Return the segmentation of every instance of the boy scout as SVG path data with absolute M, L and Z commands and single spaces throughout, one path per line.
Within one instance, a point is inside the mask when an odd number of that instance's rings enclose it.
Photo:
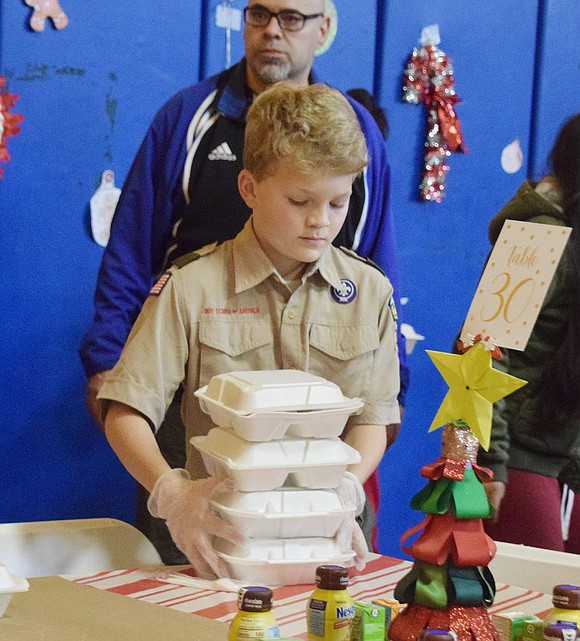
M 243 168 L 238 179 L 239 192 L 253 214 L 235 240 L 203 249 L 165 273 L 154 287 L 132 330 L 119 362 L 99 394 L 107 438 L 126 468 L 151 494 L 149 511 L 165 519 L 176 545 L 184 552 L 200 576 L 225 575 L 225 568 L 211 546 L 213 535 L 243 545 L 244 535 L 209 510 L 211 493 L 232 489 L 225 479 L 208 478 L 198 453 L 189 446 L 186 470 L 170 470 L 153 437 L 177 388 L 184 385 L 182 413 L 187 440 L 212 428 L 211 418 L 202 412 L 193 393 L 217 374 L 235 370 L 299 369 L 318 374 L 338 384 L 346 396 L 364 399 L 363 412 L 349 419 L 342 438 L 361 453 L 361 461 L 346 473 L 360 497 L 361 485 L 378 466 L 386 446 L 386 425 L 399 421 L 397 397 L 399 387 L 396 327 L 391 304 L 392 286 L 380 271 L 348 251 L 331 246 L 346 217 L 353 181 L 367 164 L 367 149 L 354 112 L 342 94 L 321 84 L 301 87 L 281 82 L 257 96 L 248 113 Z M 357 526 L 352 543 L 360 561 L 366 547 Z

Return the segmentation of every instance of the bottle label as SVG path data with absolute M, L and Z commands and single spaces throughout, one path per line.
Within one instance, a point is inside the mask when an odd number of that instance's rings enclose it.
M 307 611 L 308 639 L 318 641 L 348 641 L 350 637 L 350 628 L 354 613 L 354 606 L 350 597 L 344 591 L 340 591 L 338 598 L 330 593 L 327 600 L 313 598 L 309 600 Z
M 310 633 L 319 637 L 324 638 L 325 630 L 325 615 L 327 603 L 324 601 L 316 599 L 311 599 L 309 604 L 308 617 L 308 629 Z
M 280 634 L 278 624 L 272 623 L 273 617 L 268 614 L 267 618 L 254 614 L 251 616 L 237 615 L 232 622 L 229 633 L 228 641 L 243 641 L 257 639 L 276 639 L 280 638 Z

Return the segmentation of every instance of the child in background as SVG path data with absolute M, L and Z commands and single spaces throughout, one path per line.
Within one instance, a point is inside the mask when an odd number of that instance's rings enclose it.
M 323 85 L 298 86 L 281 82 L 256 97 L 248 113 L 243 168 L 238 180 L 239 191 L 253 214 L 236 239 L 196 252 L 165 273 L 154 287 L 133 328 L 120 360 L 99 393 L 107 438 L 126 468 L 151 493 L 150 512 L 165 519 L 173 539 L 201 577 L 224 576 L 227 570 L 211 546 L 213 535 L 243 545 L 244 535 L 212 512 L 209 506 L 212 493 L 232 489 L 230 481 L 208 477 L 200 456 L 189 444 L 190 437 L 207 433 L 213 424 L 202 411 L 193 393 L 215 375 L 237 370 L 300 369 L 336 382 L 346 396 L 363 398 L 363 412 L 350 417 L 341 438 L 361 453 L 361 463 L 350 467 L 340 488 L 364 499 L 362 485 L 379 463 L 387 445 L 386 425 L 399 422 L 399 369 L 392 287 L 383 273 L 351 252 L 331 246 L 345 219 L 354 180 L 367 164 L 366 144 L 354 112 L 342 94 Z M 162 456 L 154 436 L 179 385 L 185 388 L 181 409 L 188 447 L 187 470 L 172 470 Z M 368 550 L 359 526 L 353 523 L 352 546 L 360 563 Z
M 494 405 L 490 451 L 480 451 L 479 462 L 494 471 L 494 480 L 484 486 L 495 511 L 495 522 L 486 524 L 486 530 L 495 540 L 580 554 L 580 396 L 580 112 L 568 120 L 560 130 L 550 153 L 551 172 L 536 183 L 526 179 L 515 195 L 489 223 L 489 238 L 494 244 L 506 219 L 572 227 L 572 234 L 549 288 L 525 351 L 503 350 L 504 360 L 495 366 L 529 382 L 526 386 Z

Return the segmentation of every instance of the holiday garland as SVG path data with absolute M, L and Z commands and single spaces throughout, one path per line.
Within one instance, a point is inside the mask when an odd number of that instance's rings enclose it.
M 8 162 L 10 158 L 7 148 L 7 140 L 10 136 L 20 133 L 19 125 L 23 119 L 23 115 L 12 113 L 9 111 L 14 105 L 19 96 L 9 93 L 3 89 L 5 85 L 6 81 L 4 77 L 0 75 L 0 162 Z M 3 176 L 3 169 L 0 164 L 0 180 Z
M 440 202 L 444 196 L 446 174 L 449 170 L 447 159 L 453 151 L 467 151 L 464 144 L 460 125 L 454 106 L 459 100 L 454 88 L 453 66 L 449 57 L 435 45 L 427 45 L 414 49 L 405 69 L 403 85 L 403 101 L 413 104 L 425 103 L 428 114 L 428 127 L 422 180 L 419 188 L 421 200 Z

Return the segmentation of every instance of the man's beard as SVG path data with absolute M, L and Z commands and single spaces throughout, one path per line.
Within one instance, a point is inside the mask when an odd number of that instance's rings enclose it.
M 277 60 L 270 62 L 269 61 L 259 65 L 255 65 L 253 70 L 256 75 L 264 84 L 269 85 L 281 81 L 288 80 L 290 73 L 290 65 L 288 61 L 281 61 L 277 59 Z

